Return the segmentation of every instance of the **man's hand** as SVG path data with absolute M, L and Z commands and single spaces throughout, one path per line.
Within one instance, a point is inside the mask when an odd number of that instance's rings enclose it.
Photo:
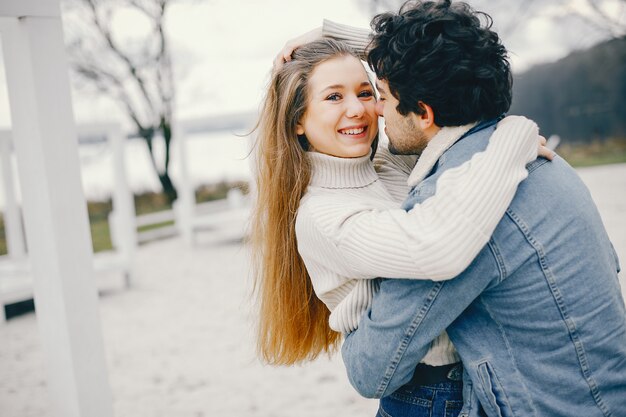
M 297 37 L 287 41 L 282 49 L 276 57 L 274 61 L 273 68 L 274 72 L 278 70 L 282 67 L 284 63 L 289 61 L 292 59 L 291 55 L 295 50 L 305 44 L 322 38 L 322 26 L 314 29 Z

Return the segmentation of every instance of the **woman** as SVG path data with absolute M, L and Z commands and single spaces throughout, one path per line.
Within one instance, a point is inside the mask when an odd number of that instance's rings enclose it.
M 537 157 L 537 129 L 533 123 L 523 118 L 508 118 L 501 122 L 486 151 L 477 155 L 469 162 L 444 174 L 438 183 L 437 195 L 408 212 L 398 208 L 408 191 L 406 183 L 412 165 L 379 148 L 372 164 L 377 142 L 377 120 L 375 92 L 357 55 L 347 45 L 331 40 L 320 40 L 305 45 L 294 52 L 291 60 L 275 71 L 270 82 L 258 127 L 257 201 L 254 211 L 252 237 L 255 280 L 260 312 L 258 349 L 263 359 L 272 364 L 292 364 L 313 359 L 323 352 L 331 352 L 338 345 L 342 333 L 353 331 L 376 290 L 377 277 L 445 280 L 452 278 L 466 268 L 489 238 L 514 195 L 517 185 L 527 174 L 524 165 Z M 453 363 L 460 361 L 444 332 L 434 343 L 424 361 L 429 364 Z M 469 195 L 472 181 L 488 168 L 494 175 Z M 444 134 L 462 135 L 467 127 L 442 130 Z M 362 241 L 377 242 L 375 251 L 364 245 Z M 499 172 L 494 172 L 492 162 L 508 162 L 497 164 Z M 461 387 L 455 386 L 459 399 Z M 373 168 L 379 166 L 380 177 Z

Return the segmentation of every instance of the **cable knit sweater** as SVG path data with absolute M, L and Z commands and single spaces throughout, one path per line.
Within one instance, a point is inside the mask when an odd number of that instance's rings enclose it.
M 537 157 L 537 126 L 523 117 L 508 117 L 500 122 L 485 152 L 478 153 L 462 166 L 446 171 L 437 181 L 437 194 L 408 212 L 398 208 L 408 191 L 407 178 L 411 162 L 390 155 L 386 149 L 381 148 L 373 165 L 368 156 L 346 159 L 313 152 L 308 153 L 312 166 L 311 182 L 301 202 L 296 221 L 296 231 L 299 252 L 305 263 L 317 295 L 331 310 L 330 325 L 334 330 L 347 333 L 356 329 L 361 316 L 369 307 L 377 286 L 376 277 L 443 280 L 454 278 L 465 269 L 487 242 L 512 199 L 519 183 L 528 175 L 524 165 Z M 420 181 L 430 170 L 440 155 L 469 129 L 469 126 L 444 128 L 431 140 L 411 174 L 411 182 Z M 455 351 L 444 332 L 434 343 L 423 362 L 432 365 L 441 365 L 458 361 Z M 380 177 L 374 169 L 375 163 L 379 167 Z

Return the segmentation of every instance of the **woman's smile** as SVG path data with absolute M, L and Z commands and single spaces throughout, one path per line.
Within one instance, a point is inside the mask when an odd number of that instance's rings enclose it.
M 339 129 L 338 131 L 341 135 L 349 137 L 351 139 L 362 139 L 367 137 L 368 125 L 359 125 L 357 126 L 352 126 L 344 128 Z

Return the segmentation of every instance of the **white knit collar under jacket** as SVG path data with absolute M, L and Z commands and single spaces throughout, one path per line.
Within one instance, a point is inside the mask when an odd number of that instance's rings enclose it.
M 469 130 L 477 124 L 475 123 L 466 125 L 453 127 L 442 127 L 439 131 L 430 141 L 420 156 L 407 181 L 409 186 L 413 187 L 420 183 L 432 169 L 435 164 L 445 151 L 449 148 L 465 134 Z

